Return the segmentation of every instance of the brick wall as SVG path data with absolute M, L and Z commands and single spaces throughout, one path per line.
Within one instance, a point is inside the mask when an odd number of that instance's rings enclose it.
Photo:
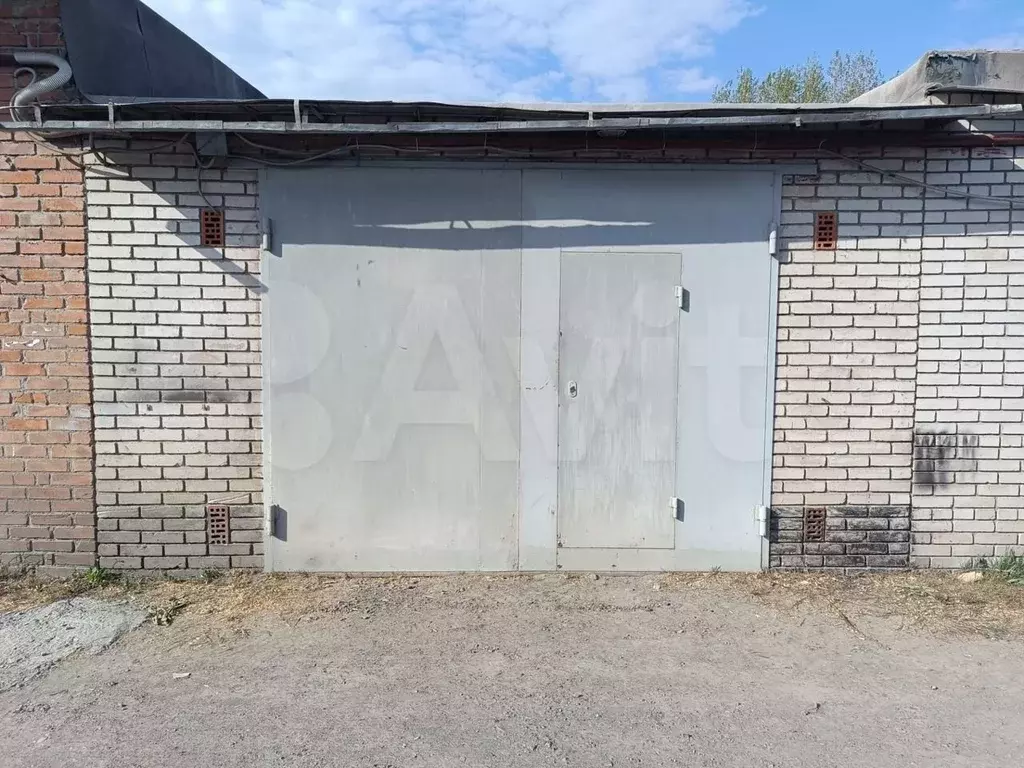
M 925 567 L 954 567 L 973 557 L 997 555 L 1011 548 L 1024 553 L 1024 503 L 1022 499 L 1024 442 L 1024 198 L 1015 208 L 976 200 L 930 197 L 926 200 L 922 263 L 920 325 L 913 502 L 913 563 Z M 928 151 L 926 180 L 976 195 L 1019 196 L 1024 182 L 1024 148 L 998 147 L 978 149 L 951 148 Z M 990 123 L 988 130 L 1002 130 L 1011 126 Z
M 106 568 L 180 572 L 262 565 L 261 396 L 259 297 L 261 291 L 255 171 L 203 170 L 200 197 L 195 159 L 186 147 L 167 146 L 167 141 L 135 141 L 131 146 L 111 141 L 98 147 L 110 165 L 92 164 L 86 178 L 89 208 L 89 267 L 97 455 L 96 473 L 99 561 Z M 199 248 L 199 213 L 208 205 L 226 210 L 228 248 Z M 207 543 L 205 508 L 209 504 L 228 504 L 232 518 L 229 545 Z
M 910 565 L 955 566 L 965 558 L 1024 545 L 1020 508 L 1024 358 L 1020 336 L 1024 281 L 1021 212 L 929 192 L 903 179 L 958 185 L 977 194 L 1012 196 L 1021 160 L 1009 149 L 852 148 L 841 152 L 855 162 L 820 152 L 776 152 L 758 157 L 689 148 L 681 160 L 801 161 L 817 172 L 784 178 L 781 247 L 771 563 L 774 567 L 895 568 Z M 105 151 L 114 167 L 94 165 L 89 172 L 89 268 L 94 356 L 100 562 L 109 568 L 188 571 L 210 568 L 260 566 L 262 549 L 260 443 L 259 255 L 256 172 L 235 167 L 202 172 L 206 202 L 199 195 L 192 153 L 161 140 L 112 145 Z M 222 251 L 198 248 L 198 210 L 208 204 L 227 210 L 230 246 Z M 222 502 L 232 507 L 232 541 L 225 548 L 206 544 L 204 506 Z M 814 213 L 837 210 L 840 224 L 838 249 L 813 250 Z M 827 517 L 823 541 L 804 541 L 803 518 L 807 508 L 823 508 Z M 857 166 L 856 160 L 905 179 Z
M 788 178 L 783 190 L 780 241 L 784 259 L 780 272 L 773 505 L 776 509 L 771 560 L 774 567 L 904 567 L 908 564 L 915 383 L 924 198 L 922 189 L 856 166 L 843 158 L 831 157 L 818 160 L 818 174 Z M 880 169 L 923 180 L 925 150 L 912 148 L 850 148 L 841 153 Z M 839 239 L 837 250 L 813 250 L 813 230 L 815 211 L 838 211 Z M 802 517 L 806 507 L 825 507 L 829 521 L 824 542 L 803 542 Z
M 861 169 L 842 159 L 821 160 L 817 176 L 795 177 L 785 190 L 782 235 L 789 262 L 781 267 L 772 565 L 776 567 L 958 567 L 971 558 L 1024 550 L 1024 441 L 1024 197 L 1024 149 L 1007 147 L 849 150 L 842 153 L 903 176 L 972 195 L 1023 199 L 1013 206 L 930 191 Z M 813 209 L 840 211 L 840 247 L 834 252 L 813 252 L 810 229 Z M 803 515 L 808 507 L 825 507 L 829 522 L 823 542 L 804 542 Z M 960 125 L 968 131 L 1010 132 L 1024 130 L 1024 122 L 1002 120 Z
M 74 144 L 57 149 L 26 136 L 0 132 L 0 355 L 0 569 L 39 568 L 55 575 L 93 564 L 95 558 L 85 285 L 83 173 L 65 153 L 81 153 Z M 59 0 L 3 0 L 0 4 L 0 52 L 28 49 L 63 55 Z M 27 83 L 26 75 L 16 81 L 12 64 L 0 63 L 0 109 L 7 120 L 7 106 L 17 89 Z
M 64 152 L 81 151 L 73 147 L 58 149 L 26 137 L 0 133 L 0 448 L 0 568 L 40 567 L 55 574 L 95 562 L 85 266 L 84 198 L 82 172 Z

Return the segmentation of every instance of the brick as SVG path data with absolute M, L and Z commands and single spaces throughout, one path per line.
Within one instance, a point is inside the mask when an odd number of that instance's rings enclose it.
M 245 555 L 243 556 L 231 556 L 231 567 L 243 569 L 260 569 L 264 568 L 263 555 Z
M 120 554 L 127 556 L 140 556 L 144 557 L 153 556 L 163 556 L 163 545 L 157 544 L 134 544 L 132 545 L 122 545 L 120 548 Z
M 175 569 L 182 569 L 186 567 L 186 558 L 182 557 L 147 557 L 143 558 L 143 569 L 150 570 Z
M 907 555 L 868 555 L 866 558 L 866 566 L 869 568 L 907 568 L 909 565 L 909 559 Z
M 123 557 L 125 556 L 105 557 L 100 556 L 99 561 L 100 567 L 116 571 L 131 570 L 137 570 L 142 568 L 142 558 L 136 557 Z
M 205 544 L 169 544 L 164 547 L 165 554 L 169 556 L 173 555 L 196 556 L 205 556 L 207 553 L 207 548 Z
M 187 558 L 187 567 L 197 569 L 227 569 L 232 567 L 231 557 L 225 556 L 193 556 Z M 253 566 L 236 565 L 235 567 L 253 567 Z M 262 567 L 262 563 L 260 565 L 255 567 Z

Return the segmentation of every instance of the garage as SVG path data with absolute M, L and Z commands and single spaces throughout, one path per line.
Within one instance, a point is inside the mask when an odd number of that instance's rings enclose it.
M 264 257 L 265 458 L 273 532 L 265 555 L 271 570 L 379 572 L 598 570 L 758 569 L 766 547 L 758 511 L 769 500 L 777 264 L 770 243 L 778 208 L 778 175 L 769 167 L 650 168 L 378 162 L 317 168 L 269 168 L 261 179 L 261 214 L 271 235 Z

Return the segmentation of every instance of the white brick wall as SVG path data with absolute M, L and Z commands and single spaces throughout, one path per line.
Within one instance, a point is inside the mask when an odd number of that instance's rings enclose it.
M 921 566 L 956 567 L 968 558 L 997 555 L 1009 549 L 1024 551 L 1024 504 L 1021 500 L 1024 417 L 1024 195 L 1024 148 L 932 149 L 927 156 L 927 180 L 979 195 L 1020 196 L 1018 208 L 972 200 L 928 196 L 926 200 L 921 279 L 920 340 L 917 387 L 918 468 L 913 495 L 913 562 Z
M 773 506 L 902 505 L 910 504 L 921 244 L 924 203 L 921 189 L 862 169 L 838 157 L 818 160 L 819 174 L 785 178 L 780 240 L 785 260 L 780 269 L 779 324 Z M 912 177 L 923 178 L 924 150 L 893 148 L 843 151 L 873 166 Z M 836 251 L 813 251 L 814 211 L 838 211 L 840 244 Z
M 1024 552 L 1024 515 L 1020 495 L 1024 472 L 1024 194 L 1024 148 L 963 148 L 843 150 L 843 154 L 903 176 L 977 195 L 1021 198 L 1018 208 L 949 196 L 871 173 L 842 159 L 821 160 L 817 177 L 798 177 L 785 187 L 782 236 L 790 261 L 781 268 L 778 390 L 773 505 L 912 505 L 912 565 L 955 568 L 971 557 L 998 555 L 1009 548 Z M 837 210 L 840 215 L 840 246 L 834 253 L 812 251 L 813 210 Z M 1012 130 L 1010 125 L 972 125 L 972 129 Z
M 97 463 L 98 544 L 101 567 L 194 570 L 262 565 L 261 403 L 258 204 L 255 170 L 202 170 L 202 191 L 212 206 L 225 208 L 228 248 L 199 248 L 199 209 L 208 205 L 198 193 L 195 159 L 187 149 L 146 150 L 167 143 L 134 141 L 128 153 L 116 141 L 100 147 L 116 168 L 92 163 L 87 175 L 88 263 Z M 206 544 L 205 505 L 228 504 L 231 509 L 231 542 L 224 547 Z

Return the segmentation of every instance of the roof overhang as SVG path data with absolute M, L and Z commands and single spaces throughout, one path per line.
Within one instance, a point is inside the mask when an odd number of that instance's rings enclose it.
M 0 129 L 11 131 L 105 133 L 113 134 L 196 132 L 352 135 L 394 135 L 508 133 L 599 132 L 617 136 L 625 132 L 659 130 L 681 132 L 691 130 L 828 129 L 861 128 L 875 123 L 898 130 L 902 126 L 975 119 L 1014 119 L 1024 112 L 1021 104 L 956 106 L 934 105 L 857 106 L 848 104 L 778 105 L 719 104 L 630 106 L 598 105 L 479 105 L 462 104 L 286 100 L 172 101 L 125 104 L 59 104 L 37 105 L 31 121 L 1 121 Z

